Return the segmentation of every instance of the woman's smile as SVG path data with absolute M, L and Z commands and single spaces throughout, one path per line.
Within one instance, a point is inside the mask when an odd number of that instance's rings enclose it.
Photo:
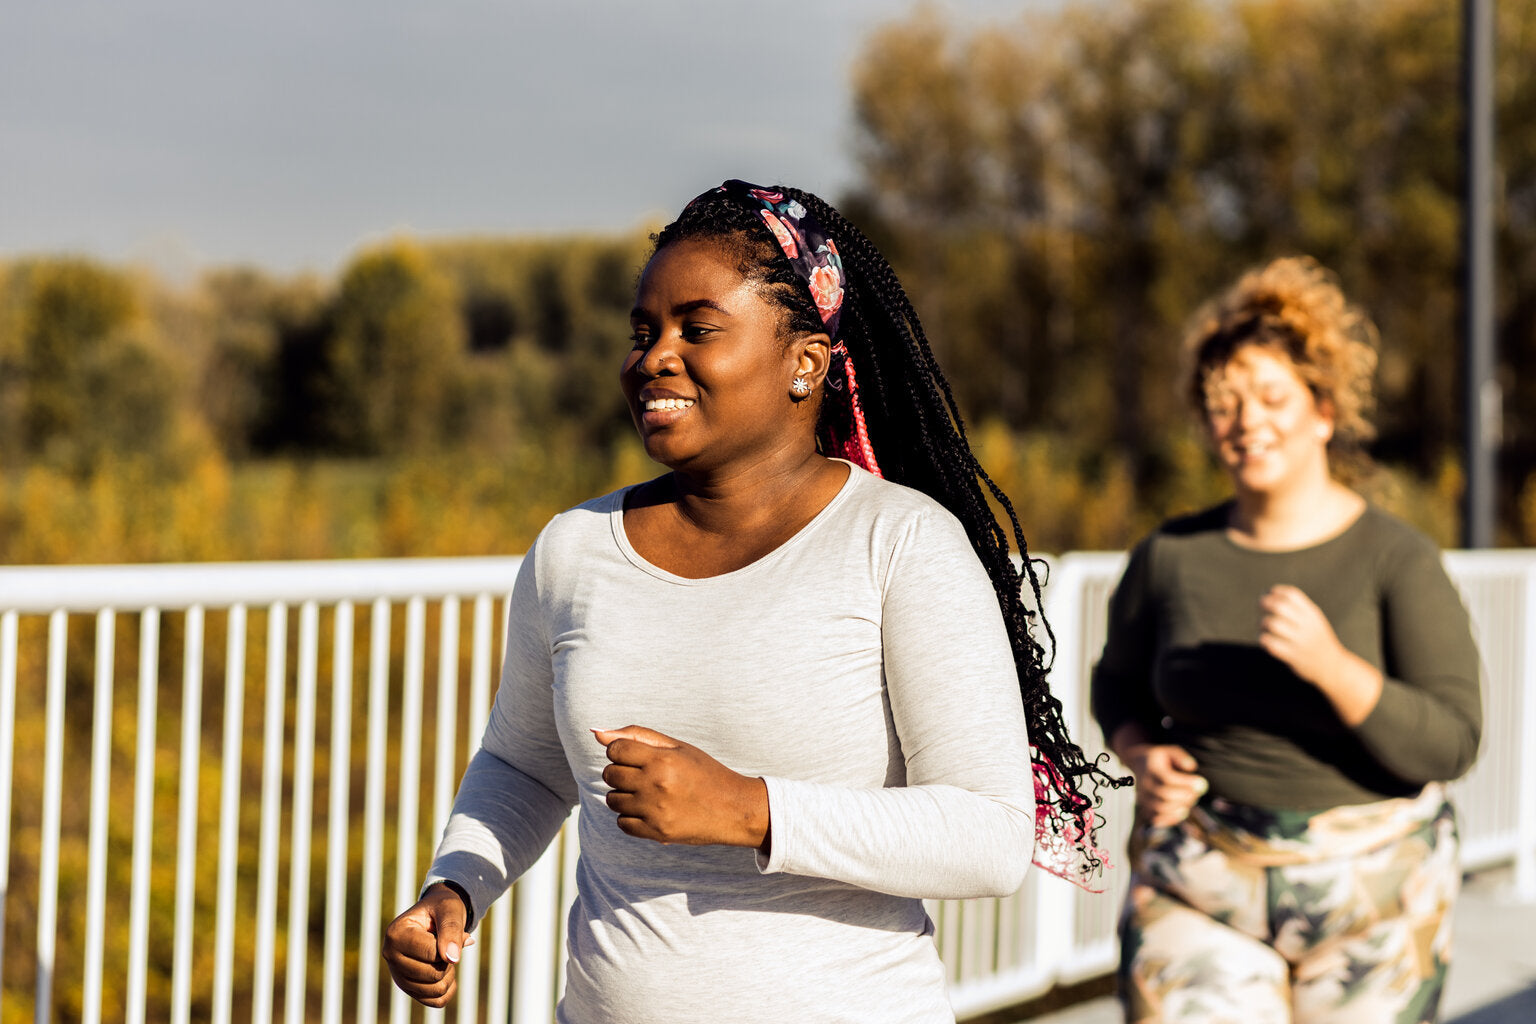
M 696 404 L 696 400 L 650 388 L 644 388 L 639 395 L 641 425 L 643 429 L 657 429 L 678 422 Z
M 646 411 L 680 411 L 689 408 L 695 403 L 691 400 L 667 398 L 646 400 L 643 404 Z
M 1261 458 L 1275 450 L 1276 446 L 1272 441 L 1238 441 L 1233 444 L 1232 449 L 1236 457 L 1243 461 L 1249 461 Z

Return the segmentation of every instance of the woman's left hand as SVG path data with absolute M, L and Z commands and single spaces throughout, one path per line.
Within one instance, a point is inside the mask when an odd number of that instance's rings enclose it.
M 611 789 L 605 801 L 618 815 L 618 827 L 627 834 L 663 843 L 714 844 L 761 848 L 768 841 L 769 811 L 766 783 L 761 779 L 738 774 L 697 748 L 648 728 L 633 725 L 613 730 L 591 730 L 604 746 L 610 763 L 601 776 Z
M 1315 686 L 1328 698 L 1344 723 L 1352 727 L 1361 724 L 1376 706 L 1384 685 L 1384 678 L 1378 669 L 1343 646 L 1323 611 L 1299 588 L 1282 584 L 1271 588 L 1261 600 L 1260 645 L 1303 679 Z
M 1346 652 L 1326 616 L 1318 606 L 1299 588 L 1283 584 L 1272 587 L 1261 600 L 1260 644 L 1265 650 L 1288 666 L 1299 676 L 1315 685 L 1321 685 L 1330 676 Z

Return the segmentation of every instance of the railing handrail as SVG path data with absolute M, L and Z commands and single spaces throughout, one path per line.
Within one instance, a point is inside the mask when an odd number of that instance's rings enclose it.
M 198 605 L 209 608 L 289 602 L 429 598 L 481 593 L 504 594 L 510 590 L 523 556 L 305 561 L 0 567 L 0 611 L 16 611 L 23 614 L 47 614 L 57 610 L 92 613 L 108 606 L 117 611 L 136 611 L 151 607 L 175 611 Z
M 109 607 L 118 611 L 136 611 L 151 607 L 176 611 L 196 605 L 211 608 L 284 602 L 427 598 L 476 593 L 507 593 L 522 561 L 522 555 L 492 556 L 90 565 L 46 565 L 0 566 L 0 610 L 42 615 L 58 610 L 85 614 Z M 1536 549 L 1446 550 L 1446 562 L 1465 572 L 1496 571 L 1513 563 L 1536 565 Z M 1121 563 L 1126 553 L 1114 551 L 1077 551 L 1046 557 L 1055 573 L 1072 562 L 1093 571 Z

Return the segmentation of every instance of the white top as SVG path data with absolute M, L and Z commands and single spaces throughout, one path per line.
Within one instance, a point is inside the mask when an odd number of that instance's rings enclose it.
M 849 480 L 821 513 L 781 547 L 742 569 L 702 580 L 678 577 L 644 561 L 626 540 L 621 490 L 556 516 L 525 559 L 514 589 L 503 678 L 482 745 L 467 771 L 428 880 L 451 879 L 468 891 L 476 918 L 541 853 L 578 800 L 581 855 L 569 928 L 567 986 L 557 1019 L 572 1024 L 667 1022 L 953 1021 L 923 899 L 1001 896 L 1019 888 L 1032 854 L 1034 800 L 1027 736 L 1014 662 L 990 581 L 954 516 L 926 496 L 851 467 Z M 697 746 L 737 772 L 766 779 L 771 809 L 771 857 L 734 847 L 665 845 L 624 835 L 604 802 L 606 753 L 589 729 L 642 725 Z

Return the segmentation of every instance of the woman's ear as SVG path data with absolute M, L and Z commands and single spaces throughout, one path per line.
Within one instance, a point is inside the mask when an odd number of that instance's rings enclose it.
M 795 343 L 794 364 L 795 376 L 805 378 L 814 390 L 821 386 L 830 367 L 832 343 L 829 336 L 823 332 L 804 335 Z
M 1315 398 L 1315 405 L 1319 418 L 1317 429 L 1318 437 L 1325 443 L 1330 442 L 1334 433 L 1336 421 L 1335 416 L 1336 410 L 1332 401 L 1325 398 Z

